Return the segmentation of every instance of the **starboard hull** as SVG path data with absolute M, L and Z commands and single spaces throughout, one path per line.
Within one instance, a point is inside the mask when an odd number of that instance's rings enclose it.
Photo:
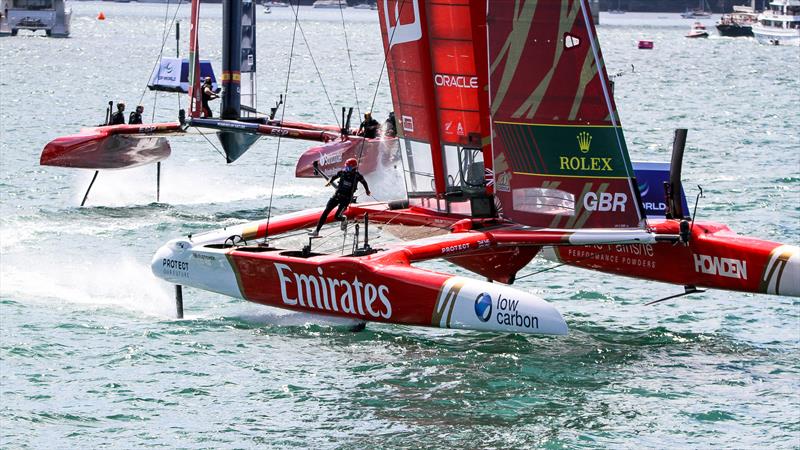
M 560 247 L 552 247 L 543 252 L 543 256 L 551 260 L 598 271 L 668 283 L 746 292 L 800 297 L 800 248 L 793 246 L 736 235 L 723 224 L 698 222 L 693 227 L 689 245 L 674 245 L 670 243 Z M 678 233 L 677 221 L 663 221 L 652 224 L 657 234 Z

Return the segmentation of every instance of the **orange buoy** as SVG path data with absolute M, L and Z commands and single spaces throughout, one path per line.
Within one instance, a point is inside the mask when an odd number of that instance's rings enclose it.
M 105 20 L 106 17 L 105 16 L 103 12 L 102 11 L 98 14 L 97 19 L 98 20 Z

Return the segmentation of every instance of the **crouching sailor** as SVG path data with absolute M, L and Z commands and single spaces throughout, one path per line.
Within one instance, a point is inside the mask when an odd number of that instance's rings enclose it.
M 331 177 L 326 186 L 331 185 L 334 181 L 340 180 L 335 193 L 328 202 L 319 220 L 314 232 L 309 234 L 313 237 L 318 236 L 320 230 L 324 224 L 330 212 L 337 206 L 335 216 L 336 220 L 343 220 L 342 213 L 348 206 L 352 200 L 357 187 L 357 183 L 362 183 L 367 195 L 371 195 L 367 182 L 357 169 L 358 163 L 355 158 L 350 158 L 345 163 L 344 170 L 341 170 Z

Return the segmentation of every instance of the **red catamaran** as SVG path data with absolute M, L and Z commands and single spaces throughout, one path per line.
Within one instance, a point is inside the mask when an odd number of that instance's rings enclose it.
M 345 215 L 353 223 L 403 227 L 403 234 L 424 237 L 376 249 L 366 240 L 354 243 L 354 251 L 344 256 L 315 251 L 312 241 L 301 249 L 275 246 L 282 235 L 314 226 L 322 210 L 305 211 L 169 241 L 151 260 L 154 275 L 177 285 L 187 285 L 275 307 L 368 321 L 426 326 L 564 335 L 568 329 L 560 313 L 545 300 L 511 287 L 518 272 L 546 247 L 549 257 L 594 270 L 681 285 L 690 293 L 701 287 L 794 296 L 800 295 L 800 250 L 796 247 L 737 235 L 721 224 L 693 221 L 682 198 L 680 170 L 685 133 L 678 132 L 665 197 L 665 217 L 647 219 L 638 180 L 631 163 L 597 37 L 586 0 L 525 0 L 461 1 L 382 0 L 379 4 L 381 28 L 398 127 L 398 138 L 388 141 L 399 147 L 407 185 L 407 198 L 397 202 L 351 204 Z M 454 276 L 414 267 L 415 262 L 442 258 L 490 281 Z
M 194 129 L 216 130 L 228 164 L 236 161 L 262 136 L 312 141 L 321 143 L 307 150 L 297 161 L 296 177 L 316 177 L 334 174 L 341 166 L 341 162 L 353 157 L 360 159 L 362 171 L 368 173 L 398 162 L 396 139 L 365 139 L 349 126 L 350 116 L 342 115 L 342 123 L 338 125 L 324 125 L 286 120 L 275 120 L 275 114 L 283 100 L 267 115 L 258 114 L 256 107 L 255 82 L 256 72 L 256 6 L 254 2 L 226 1 L 223 8 L 222 103 L 220 118 L 204 118 L 201 100 L 201 69 L 198 28 L 200 2 L 192 2 L 188 68 L 188 87 L 181 87 L 180 78 L 187 79 L 181 63 L 177 58 L 158 64 L 153 79 L 157 80 L 163 68 L 174 83 L 160 90 L 188 92 L 190 98 L 188 117 L 183 117 L 183 111 L 179 112 L 180 121 L 137 125 L 117 125 L 89 127 L 76 134 L 57 138 L 47 144 L 43 150 L 40 159 L 42 165 L 95 170 L 95 179 L 99 170 L 126 169 L 154 163 L 159 163 L 170 156 L 171 149 L 166 137 L 181 135 Z M 214 75 L 209 62 L 204 62 L 203 74 Z M 158 83 L 153 83 L 150 88 L 158 88 Z

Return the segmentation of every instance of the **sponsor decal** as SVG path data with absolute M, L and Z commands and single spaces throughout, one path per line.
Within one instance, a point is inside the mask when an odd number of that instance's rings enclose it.
M 746 261 L 730 258 L 724 258 L 699 254 L 694 254 L 695 272 L 726 277 L 731 278 L 747 280 L 747 272 Z
M 409 132 L 413 132 L 414 130 L 414 126 L 413 117 L 404 115 L 401 116 L 402 122 L 403 130 Z
M 461 244 L 453 245 L 445 247 L 444 246 L 441 251 L 443 255 L 444 254 L 467 250 L 471 247 L 469 243 L 463 243 Z
M 588 132 L 583 131 L 578 134 L 577 137 L 580 152 L 585 154 L 590 150 L 590 146 L 592 137 Z
M 594 171 L 598 172 L 613 171 L 611 164 L 612 157 L 573 157 L 559 156 L 560 170 L 583 171 Z
M 520 301 L 502 297 L 502 295 L 498 295 L 497 303 L 497 312 L 495 316 L 498 324 L 503 325 L 539 329 L 539 320 L 537 316 L 532 316 L 525 314 L 520 314 L 517 310 Z
M 610 212 L 625 212 L 628 199 L 628 196 L 624 193 L 612 193 L 604 192 L 598 193 L 592 192 L 588 192 L 584 195 L 583 202 L 584 209 L 591 211 Z
M 212 267 L 216 267 L 218 263 L 216 256 L 201 253 L 193 252 L 191 257 L 193 262 L 202 266 Z
M 320 165 L 325 166 L 327 165 L 341 163 L 342 161 L 342 153 L 324 153 L 320 155 L 319 161 Z
M 481 293 L 476 298 L 474 307 L 476 316 L 483 322 L 487 322 L 491 319 L 492 311 L 492 301 L 491 296 L 487 293 Z
M 339 312 L 366 317 L 389 319 L 392 314 L 392 306 L 388 296 L 389 290 L 387 286 L 361 282 L 356 276 L 353 280 L 326 277 L 321 267 L 317 269 L 317 274 L 299 274 L 286 264 L 274 263 L 280 283 L 281 297 L 284 304 L 294 306 L 300 306 L 305 308 Z
M 612 161 L 611 157 L 561 156 L 559 158 L 559 165 L 561 170 L 576 171 L 603 172 L 613 172 Z M 576 137 L 578 144 L 578 149 L 580 153 L 585 154 L 589 152 L 592 140 L 591 134 L 585 131 L 581 131 Z
M 402 24 L 399 23 L 400 12 L 400 6 L 405 3 L 397 0 L 393 13 L 389 8 L 389 0 L 384 0 L 383 5 L 385 20 L 385 24 L 389 41 L 389 50 L 395 45 L 416 41 L 422 38 L 422 29 L 420 19 L 419 4 L 419 0 L 412 0 L 412 5 L 414 17 L 412 23 Z
M 453 123 L 454 122 L 450 121 L 444 124 L 444 133 L 448 135 L 450 135 L 454 134 L 453 130 L 452 129 Z M 463 125 L 461 122 L 457 122 L 456 130 L 455 134 L 461 136 L 465 136 L 465 130 Z
M 162 271 L 164 275 L 172 276 L 174 277 L 189 278 L 189 262 L 183 261 L 167 258 L 162 258 Z
M 593 267 L 606 266 L 599 263 L 607 263 L 618 266 L 626 266 L 632 268 L 656 269 L 656 262 L 653 258 L 655 253 L 653 246 L 650 244 L 611 244 L 609 245 L 597 245 L 582 247 L 570 247 L 560 250 L 562 258 L 573 260 L 586 261 L 582 264 Z
M 441 87 L 453 87 L 469 89 L 478 89 L 478 80 L 477 76 L 454 75 L 444 74 L 434 74 L 434 85 Z
M 651 212 L 649 211 L 654 211 L 658 212 L 667 210 L 666 209 L 666 204 L 663 202 L 643 202 L 643 205 L 646 211 Z
M 640 193 L 643 197 L 647 195 L 649 192 L 649 188 L 650 190 L 649 183 L 645 182 L 637 184 L 640 191 Z
M 285 136 L 289 134 L 289 130 L 282 128 L 273 128 L 270 132 L 271 135 L 278 136 Z
M 510 183 L 511 173 L 509 172 L 503 172 L 495 175 L 495 187 L 497 191 L 507 192 L 511 191 L 510 187 Z
M 227 121 L 223 122 L 219 122 L 218 124 L 222 127 L 237 129 L 241 129 L 252 128 L 252 125 L 245 123 L 240 123 L 232 121 L 229 122 Z

